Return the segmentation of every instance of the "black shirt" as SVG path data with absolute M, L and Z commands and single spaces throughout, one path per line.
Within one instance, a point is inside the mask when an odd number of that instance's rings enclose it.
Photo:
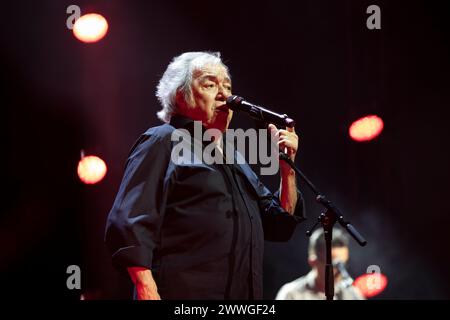
M 172 132 L 177 128 L 185 128 L 192 132 L 193 121 L 179 116 L 173 116 L 171 123 L 151 128 L 142 135 L 131 150 L 120 187 L 107 221 L 106 241 L 112 253 L 113 263 L 122 270 L 130 266 L 143 266 L 151 269 L 162 299 L 262 299 L 262 272 L 264 239 L 274 241 L 287 241 L 291 236 L 297 224 L 304 220 L 303 203 L 300 193 L 294 215 L 289 215 L 281 206 L 277 194 L 273 195 L 262 183 L 247 164 L 233 164 L 177 163 L 171 160 L 171 153 L 176 142 L 171 141 Z M 235 157 L 240 155 L 235 151 Z

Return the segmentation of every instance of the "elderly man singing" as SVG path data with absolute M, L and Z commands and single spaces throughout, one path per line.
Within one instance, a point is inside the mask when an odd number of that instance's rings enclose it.
M 219 53 L 201 52 L 188 52 L 174 58 L 161 78 L 157 90 L 157 96 L 163 107 L 157 114 L 164 124 L 147 130 L 137 141 L 130 152 L 122 182 L 107 221 L 105 241 L 111 251 L 113 264 L 121 270 L 127 271 L 135 285 L 135 299 L 262 299 L 262 272 L 264 241 L 288 241 L 297 224 L 304 220 L 303 201 L 296 185 L 295 173 L 287 164 L 280 162 L 280 189 L 273 194 L 261 183 L 257 176 L 246 163 L 198 163 L 174 162 L 171 156 L 175 143 L 171 137 L 174 131 L 184 129 L 192 133 L 196 121 L 200 121 L 204 130 L 215 129 L 225 133 L 234 112 L 226 107 L 226 98 L 231 95 L 231 81 L 229 71 L 222 61 Z M 294 160 L 298 146 L 298 137 L 293 128 L 279 129 L 269 123 L 270 132 L 279 138 L 279 146 Z M 217 144 L 217 152 L 222 152 L 221 136 Z

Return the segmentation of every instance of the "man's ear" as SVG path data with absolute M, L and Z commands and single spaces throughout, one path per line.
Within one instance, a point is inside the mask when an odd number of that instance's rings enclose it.
M 177 107 L 181 109 L 185 109 L 188 108 L 189 104 L 189 101 L 186 101 L 185 93 L 180 89 L 178 89 L 176 93 L 175 99 Z
M 176 93 L 175 100 L 176 101 L 176 105 L 180 106 L 184 106 L 186 103 L 185 98 L 183 93 L 179 88 Z

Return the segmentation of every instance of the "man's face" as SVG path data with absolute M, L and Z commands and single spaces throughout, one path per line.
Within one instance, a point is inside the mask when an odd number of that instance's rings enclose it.
M 201 70 L 194 70 L 192 84 L 192 100 L 185 103 L 181 103 L 181 110 L 184 115 L 194 120 L 202 121 L 205 128 L 215 128 L 223 131 L 227 129 L 232 117 L 233 112 L 226 107 L 226 100 L 231 94 L 231 81 L 226 70 L 222 65 L 211 65 L 204 66 Z
M 339 261 L 343 263 L 344 265 L 348 262 L 349 258 L 349 251 L 348 247 L 344 246 L 340 246 L 336 247 L 332 247 L 331 253 L 333 262 Z M 320 257 L 313 256 L 309 258 L 309 263 L 311 267 L 316 268 L 320 277 L 324 278 L 325 260 L 325 251 Z M 336 268 L 332 268 L 334 269 L 335 278 L 340 278 L 340 275 Z

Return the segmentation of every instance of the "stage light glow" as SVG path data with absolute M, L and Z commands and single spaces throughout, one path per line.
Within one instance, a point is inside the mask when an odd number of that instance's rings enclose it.
M 96 42 L 102 39 L 106 34 L 108 30 L 108 24 L 106 20 L 103 16 L 94 13 L 90 13 L 82 16 L 76 21 L 73 28 L 73 32 L 76 38 L 83 42 L 87 43 L 91 43 Z
M 107 170 L 106 164 L 103 160 L 96 156 L 86 156 L 81 159 L 78 164 L 77 172 L 79 177 L 81 181 L 87 184 L 93 184 L 97 183 L 103 179 L 106 174 Z
M 375 115 L 368 115 L 353 122 L 349 129 L 349 134 L 352 139 L 359 142 L 369 141 L 375 138 L 382 132 L 384 125 L 383 120 L 379 117 Z
M 379 294 L 386 288 L 388 281 L 386 276 L 380 273 L 373 273 L 369 274 L 365 274 L 356 278 L 354 282 L 353 281 L 353 286 L 357 287 L 366 298 L 370 298 Z

